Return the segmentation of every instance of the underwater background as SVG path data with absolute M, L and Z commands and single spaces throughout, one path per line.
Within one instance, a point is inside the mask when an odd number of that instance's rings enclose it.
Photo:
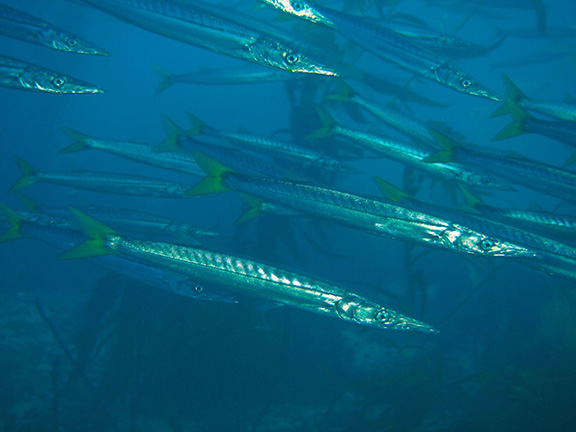
M 0 431 L 15 431 L 320 431 L 568 431 L 576 422 L 576 293 L 574 280 L 553 276 L 506 259 L 493 259 L 426 248 L 301 216 L 266 214 L 242 224 L 234 223 L 248 208 L 242 198 L 233 192 L 180 199 L 142 198 L 85 191 L 39 183 L 22 192 L 28 197 L 51 206 L 97 205 L 135 209 L 168 216 L 219 234 L 202 245 L 328 280 L 435 327 L 439 334 L 411 333 L 357 326 L 288 307 L 270 307 L 250 298 L 234 303 L 202 301 L 153 288 L 82 261 L 59 261 L 60 251 L 31 237 L 0 244 Z M 24 208 L 16 194 L 7 192 L 21 174 L 14 160 L 15 154 L 40 171 L 84 170 L 126 172 L 194 184 L 200 179 L 143 165 L 100 152 L 57 153 L 71 142 L 60 128 L 67 127 L 98 138 L 159 144 L 166 138 L 162 116 L 188 128 L 187 111 L 214 127 L 302 141 L 321 125 L 315 107 L 337 89 L 331 77 L 304 76 L 300 79 L 237 85 L 174 85 L 155 95 L 161 79 L 154 66 L 179 74 L 205 68 L 234 68 L 246 62 L 156 35 L 81 3 L 62 0 L 3 2 L 91 41 L 111 53 L 109 57 L 70 55 L 2 36 L 0 53 L 76 77 L 105 89 L 105 94 L 83 95 L 47 94 L 0 88 L 0 200 L 13 208 Z M 484 45 L 511 30 L 500 46 L 486 55 L 454 62 L 502 95 L 504 72 L 529 96 L 557 102 L 576 95 L 575 2 L 546 0 L 548 36 L 539 35 L 533 8 L 480 7 L 460 11 L 469 2 L 365 1 L 331 3 L 336 8 L 355 6 L 370 16 L 408 13 L 432 27 Z M 535 133 L 493 143 L 490 139 L 510 121 L 510 117 L 489 118 L 500 103 L 451 91 L 366 53 L 351 56 L 359 68 L 390 80 L 442 105 L 434 107 L 394 98 L 358 80 L 349 84 L 365 97 L 384 105 L 389 103 L 424 122 L 444 124 L 476 145 L 512 151 L 560 167 L 572 154 L 575 148 Z M 402 164 L 374 156 L 347 162 L 358 172 L 331 175 L 330 186 L 366 196 L 380 196 L 372 177 L 377 175 L 403 189 L 408 183 L 421 201 L 459 207 L 449 187 L 422 177 L 408 179 Z M 574 205 L 520 186 L 513 192 L 489 192 L 490 203 L 517 208 L 536 203 L 544 209 L 574 215 Z M 225 1 L 225 5 L 271 22 L 281 14 L 272 8 L 253 9 L 257 1 Z M 367 113 L 347 124 L 400 136 Z M 305 36 L 316 37 L 309 24 L 287 20 L 277 25 Z M 532 30 L 533 38 L 516 37 L 513 29 Z M 336 37 L 335 44 L 347 50 L 347 40 Z M 330 140 L 314 144 L 330 152 Z M 347 110 L 332 101 L 344 119 Z M 552 30 L 569 28 L 572 32 L 558 34 Z

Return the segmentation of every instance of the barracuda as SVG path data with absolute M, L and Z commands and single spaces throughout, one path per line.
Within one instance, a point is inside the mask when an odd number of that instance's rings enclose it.
M 514 121 L 501 130 L 497 135 L 492 138 L 492 142 L 511 138 L 528 133 L 533 133 L 545 136 L 576 147 L 576 122 L 572 121 L 554 121 L 542 120 L 532 116 L 517 102 L 513 99 L 507 98 L 506 103 L 508 109 Z
M 103 93 L 105 91 L 94 85 L 30 63 L 25 62 L 6 56 L 0 55 L 0 86 L 14 89 L 41 92 L 68 94 L 81 94 L 86 93 L 90 94 Z
M 246 67 L 230 68 L 203 68 L 191 73 L 183 74 L 173 74 L 158 67 L 154 67 L 162 79 L 157 89 L 155 95 L 159 94 L 175 84 L 210 85 L 243 84 L 250 84 L 274 81 L 283 81 L 293 79 L 301 78 L 301 76 L 290 72 L 276 69 L 266 68 L 262 68 L 256 65 L 251 65 Z
M 37 18 L 5 5 L 0 4 L 0 34 L 31 43 L 61 51 L 82 54 L 108 56 L 107 52 L 91 43 L 61 29 L 49 23 Z
M 245 193 L 268 202 L 272 202 L 305 214 L 335 222 L 370 233 L 405 241 L 410 241 L 459 253 L 465 253 L 484 256 L 535 256 L 535 253 L 525 248 L 488 236 L 469 228 L 432 215 L 356 195 L 335 190 L 288 181 L 244 176 L 235 173 L 200 152 L 193 151 L 199 165 L 211 176 L 202 180 L 187 193 L 197 195 L 232 190 Z
M 234 303 L 238 301 L 226 291 L 198 283 L 174 273 L 165 271 L 127 258 L 113 255 L 107 255 L 87 259 L 90 263 L 144 284 L 180 295 L 200 300 Z M 7 231 L 0 235 L 0 243 L 24 237 L 31 237 L 44 242 L 62 251 L 72 248 L 86 240 L 86 236 L 76 229 L 78 224 L 72 220 L 67 220 L 65 224 L 61 222 L 57 225 L 53 224 L 56 220 L 46 215 L 17 212 L 0 202 L 0 223 L 3 215 L 8 226 Z
M 393 311 L 363 297 L 331 284 L 292 272 L 250 260 L 230 255 L 166 243 L 139 240 L 122 236 L 90 217 L 76 210 L 70 209 L 85 232 L 91 239 L 64 253 L 61 257 L 67 259 L 113 254 L 132 258 L 163 270 L 173 272 L 192 279 L 201 283 L 224 288 L 234 294 L 251 296 L 354 323 L 382 329 L 412 330 L 430 333 L 436 332 L 431 326 Z
M 573 172 L 522 157 L 505 156 L 469 149 L 458 144 L 443 134 L 434 131 L 432 132 L 443 150 L 423 159 L 429 163 L 443 163 L 460 162 L 477 168 L 499 179 L 521 185 L 534 190 L 553 196 L 572 201 L 576 200 L 576 176 Z
M 375 178 L 376 183 L 385 197 L 394 202 L 401 202 L 407 207 L 415 211 L 426 213 L 430 213 L 451 221 L 455 224 L 462 225 L 499 239 L 525 248 L 532 251 L 533 255 L 539 257 L 544 252 L 548 254 L 560 255 L 576 260 L 576 248 L 546 237 L 509 225 L 505 223 L 454 209 L 438 206 L 420 201 L 400 191 L 387 182 L 379 178 Z
M 183 2 L 167 0 L 81 0 L 84 2 L 113 15 L 123 20 L 160 35 L 223 54 L 262 65 L 292 72 L 309 73 L 328 75 L 337 75 L 334 70 L 308 57 L 304 54 L 269 35 L 265 35 L 236 23 L 211 14 Z
M 319 114 L 324 126 L 311 136 L 316 137 L 324 137 L 332 135 L 339 135 L 375 152 L 425 172 L 440 179 L 453 180 L 476 187 L 504 190 L 513 190 L 510 186 L 503 184 L 484 174 L 455 163 L 449 164 L 429 164 L 421 160 L 436 152 L 436 149 L 423 144 L 411 144 L 391 139 L 386 137 L 344 127 L 339 124 L 324 110 L 318 109 Z
M 548 236 L 555 237 L 562 241 L 576 240 L 576 217 L 571 215 L 554 213 L 541 210 L 526 210 L 514 208 L 509 208 L 495 207 L 487 204 L 473 194 L 468 189 L 461 188 L 467 204 L 472 208 L 480 212 L 484 216 L 501 221 L 508 224 L 513 223 L 527 229 L 534 230 L 540 233 Z
M 121 141 L 113 141 L 97 139 L 68 128 L 61 129 L 76 142 L 62 149 L 59 153 L 67 153 L 85 150 L 89 149 L 98 150 L 116 155 L 124 158 L 154 166 L 195 176 L 202 176 L 202 171 L 198 166 L 190 153 L 182 150 L 176 150 L 165 152 L 156 152 L 154 146 L 141 143 Z
M 380 20 L 356 17 L 336 10 L 315 5 L 313 9 L 329 20 L 342 34 L 360 46 L 376 55 L 423 77 L 460 92 L 501 102 L 501 97 L 459 68 L 432 53 L 386 25 Z M 303 0 L 294 0 L 287 2 L 274 2 L 274 6 L 288 13 L 298 15 L 298 10 L 304 11 L 310 8 L 309 4 Z M 293 6 L 296 1 L 297 7 Z
M 218 233 L 201 229 L 186 223 L 158 215 L 131 209 L 100 207 L 92 206 L 77 207 L 83 212 L 99 220 L 115 229 L 132 234 L 137 233 L 149 236 L 169 236 L 173 238 L 176 235 L 183 234 L 190 239 L 198 239 L 206 237 L 217 237 Z M 78 229 L 77 225 L 71 220 L 68 208 L 44 205 L 23 195 L 18 196 L 28 210 L 25 220 L 28 220 L 29 215 L 35 220 L 39 218 L 48 218 L 44 225 Z M 68 225 L 72 222 L 72 226 Z
M 326 99 L 353 103 L 377 117 L 390 127 L 420 142 L 433 146 L 437 146 L 437 143 L 430 131 L 429 127 L 422 121 L 389 106 L 377 104 L 362 97 L 351 88 L 343 82 L 338 81 L 340 92 L 328 95 Z
M 386 25 L 390 28 L 402 34 L 403 36 L 411 38 L 413 41 L 438 55 L 444 55 L 455 58 L 469 58 L 481 56 L 489 53 L 497 48 L 503 42 L 506 37 L 505 35 L 500 37 L 488 46 L 479 45 L 456 36 L 428 28 L 422 25 L 416 25 L 403 22 L 387 22 Z
M 534 112 L 561 121 L 576 122 L 576 105 L 568 103 L 558 103 L 538 100 L 530 98 L 524 94 L 506 74 L 502 74 L 506 89 L 506 98 L 517 104 L 525 110 Z M 510 113 L 509 103 L 504 103 L 493 113 L 491 117 L 495 117 Z
M 190 188 L 182 184 L 145 177 L 114 173 L 82 171 L 62 172 L 42 172 L 36 170 L 20 158 L 15 157 L 23 175 L 9 191 L 14 192 L 38 182 L 45 182 L 74 188 L 99 192 L 141 196 L 147 196 L 171 198 L 186 198 L 186 191 Z
M 342 33 L 359 45 L 376 55 L 430 80 L 459 92 L 501 102 L 501 97 L 462 70 L 414 43 L 399 33 L 389 28 L 379 21 L 359 18 L 330 9 L 322 7 L 316 7 L 319 11 L 333 21 Z
M 246 132 L 216 129 L 204 123 L 190 113 L 186 113 L 194 128 L 185 132 L 187 136 L 201 135 L 207 135 L 220 138 L 237 145 L 242 149 L 250 149 L 282 161 L 295 164 L 300 168 L 308 168 L 312 167 L 324 170 L 352 173 L 356 171 L 335 159 L 324 155 L 308 148 Z M 175 141 L 169 137 L 169 141 Z

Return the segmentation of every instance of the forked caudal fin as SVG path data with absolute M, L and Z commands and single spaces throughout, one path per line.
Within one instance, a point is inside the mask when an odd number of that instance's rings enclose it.
M 79 259 L 118 253 L 111 248 L 106 246 L 106 238 L 110 236 L 117 235 L 117 233 L 107 226 L 90 216 L 74 208 L 70 208 L 69 210 L 81 229 L 90 239 L 73 247 L 59 256 L 59 259 Z
M 61 130 L 72 139 L 75 141 L 68 146 L 61 149 L 58 153 L 63 154 L 68 153 L 85 150 L 90 148 L 87 140 L 94 139 L 87 135 L 66 127 L 61 127 Z
M 14 185 L 10 188 L 9 192 L 14 192 L 24 188 L 38 182 L 34 175 L 36 171 L 33 167 L 21 158 L 17 156 L 14 156 L 22 174 L 22 177 L 17 180 Z
M 10 226 L 5 232 L 0 235 L 0 243 L 18 239 L 22 237 L 21 230 L 21 224 L 24 219 L 15 211 L 6 205 L 0 202 L 0 211 L 4 216 L 10 225 Z
M 224 184 L 224 177 L 226 173 L 233 173 L 233 171 L 224 165 L 202 152 L 195 150 L 191 150 L 192 153 L 197 163 L 200 167 L 208 176 L 201 180 L 186 192 L 187 195 L 202 195 L 223 192 L 231 189 Z

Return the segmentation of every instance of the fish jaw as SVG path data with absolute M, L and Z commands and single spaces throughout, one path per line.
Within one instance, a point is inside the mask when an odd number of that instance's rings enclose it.
M 448 249 L 452 249 L 458 252 L 464 252 L 476 255 L 498 257 L 538 257 L 538 254 L 527 248 L 494 238 L 480 233 L 463 226 L 456 224 L 451 224 L 441 235 L 438 242 Z
M 503 102 L 503 98 L 495 92 L 487 88 L 476 82 L 474 87 L 470 91 L 466 91 L 466 93 L 472 95 L 492 100 L 498 102 Z
M 433 74 L 432 78 L 440 83 L 443 83 L 459 92 L 500 102 L 503 101 L 502 97 L 463 71 L 448 63 L 442 63 L 439 67 L 432 70 Z
M 249 51 L 253 61 L 260 64 L 264 64 L 270 67 L 296 73 L 307 73 L 331 76 L 340 76 L 335 70 L 316 61 L 303 54 L 296 51 L 280 43 L 264 38 L 260 38 L 249 46 Z
M 428 333 L 438 333 L 433 327 L 415 319 L 403 315 L 395 311 L 383 307 L 366 299 L 356 296 L 350 295 L 341 299 L 335 304 L 335 308 L 340 318 L 360 324 L 381 329 L 386 329 L 406 331 L 416 331 Z
M 45 44 L 57 50 L 66 52 L 89 55 L 109 56 L 109 53 L 93 44 L 69 34 L 65 33 L 57 32 L 51 29 L 46 29 L 44 33 L 41 36 Z
M 82 93 L 93 94 L 104 93 L 105 91 L 97 86 L 71 77 L 48 71 L 32 68 L 30 68 L 24 72 L 19 77 L 22 87 L 27 90 L 40 91 L 52 93 L 73 94 L 78 94 Z

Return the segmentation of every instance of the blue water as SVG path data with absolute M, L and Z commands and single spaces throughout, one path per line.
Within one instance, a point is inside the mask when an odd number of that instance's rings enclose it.
M 476 257 L 423 248 L 304 217 L 267 215 L 237 227 L 233 222 L 247 209 L 241 198 L 232 193 L 178 200 L 139 198 L 88 192 L 40 183 L 22 191 L 34 199 L 50 205 L 107 205 L 153 212 L 221 233 L 221 238 L 205 246 L 247 257 L 330 281 L 438 328 L 438 335 L 385 331 L 353 325 L 287 307 L 271 308 L 249 299 L 233 304 L 202 302 L 147 287 L 80 261 L 59 262 L 57 250 L 28 238 L 0 245 L 0 429 L 7 431 L 386 431 L 567 431 L 576 422 L 576 294 L 573 280 L 561 279 L 510 261 Z M 80 4 L 61 0 L 4 2 L 90 40 L 111 53 L 110 58 L 65 54 L 2 36 L 1 53 L 43 66 L 95 84 L 107 90 L 104 95 L 52 95 L 0 88 L 0 200 L 16 208 L 23 208 L 16 195 L 6 192 L 20 175 L 12 156 L 18 155 L 40 170 L 88 170 L 126 172 L 194 184 L 197 179 L 90 151 L 61 155 L 56 152 L 71 142 L 60 129 L 63 125 L 101 139 L 138 141 L 156 145 L 165 138 L 161 115 L 187 127 L 186 110 L 214 127 L 233 130 L 242 128 L 267 137 L 281 130 L 304 136 L 311 111 L 293 111 L 283 82 L 214 86 L 176 85 L 154 97 L 160 79 L 152 65 L 180 74 L 203 68 L 237 67 L 246 63 L 156 35 Z M 455 62 L 487 86 L 503 94 L 502 71 L 532 98 L 558 101 L 576 94 L 574 39 L 509 37 L 498 49 L 484 57 Z M 575 148 L 536 134 L 493 143 L 489 141 L 511 118 L 489 119 L 498 103 L 461 94 L 419 78 L 409 84 L 412 90 L 449 106 L 440 108 L 394 101 L 422 121 L 442 121 L 477 145 L 516 151 L 547 163 L 561 165 Z M 533 9 L 481 9 L 498 12 L 499 16 L 464 15 L 420 1 L 404 0 L 393 11 L 415 15 L 433 27 L 487 45 L 498 29 L 536 28 Z M 371 176 L 378 175 L 402 188 L 403 166 L 385 159 L 365 159 L 352 163 L 363 174 L 337 176 L 331 186 L 363 195 L 379 195 Z M 553 212 L 560 200 L 519 187 L 517 191 L 486 196 L 491 204 L 521 208 L 533 202 Z M 404 85 L 411 74 L 365 53 L 357 61 L 358 66 Z M 546 0 L 549 28 L 573 26 L 576 4 L 564 0 Z M 570 54 L 558 60 L 521 66 L 492 67 L 496 63 L 559 50 Z M 419 200 L 449 204 L 445 189 L 426 180 L 418 187 Z M 254 2 L 226 2 L 267 21 L 279 15 L 273 10 L 250 11 Z M 361 96 L 384 105 L 392 99 L 353 82 Z M 365 113 L 366 125 L 350 122 L 346 125 L 379 129 L 401 138 Z M 319 104 L 323 89 L 311 84 L 304 93 Z M 574 213 L 574 206 L 562 204 L 563 213 Z M 295 21 L 279 24 L 290 31 Z

